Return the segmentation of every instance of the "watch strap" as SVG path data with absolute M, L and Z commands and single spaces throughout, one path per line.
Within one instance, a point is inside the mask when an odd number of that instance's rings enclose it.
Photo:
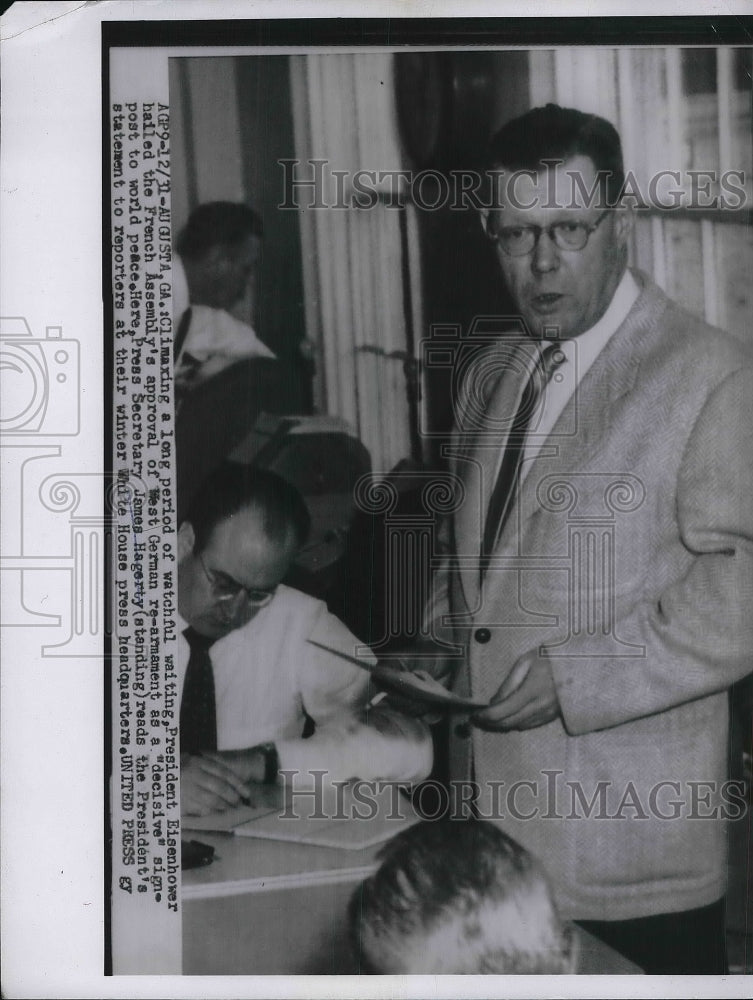
M 263 754 L 265 766 L 263 782 L 266 784 L 274 784 L 277 780 L 279 769 L 279 757 L 276 746 L 274 742 L 269 742 L 258 745 L 257 749 Z

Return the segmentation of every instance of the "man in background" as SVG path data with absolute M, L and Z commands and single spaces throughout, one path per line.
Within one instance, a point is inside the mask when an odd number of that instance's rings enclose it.
M 353 778 L 413 781 L 426 777 L 432 766 L 431 739 L 423 723 L 382 707 L 369 709 L 369 672 L 337 655 L 354 656 L 358 640 L 318 601 L 281 583 L 308 533 L 309 516 L 300 494 L 289 483 L 269 471 L 228 464 L 211 476 L 198 491 L 178 532 L 178 605 L 180 621 L 175 660 L 180 702 L 182 813 L 200 815 L 233 807 L 250 794 L 250 782 L 276 782 L 278 770 L 325 771 L 330 782 Z M 313 736 L 302 738 L 307 724 L 314 727 Z
M 219 373 L 234 362 L 251 357 L 274 358 L 274 354 L 259 340 L 252 326 L 233 313 L 243 311 L 247 319 L 253 316 L 256 276 L 263 232 L 261 217 L 244 203 L 211 202 L 200 205 L 194 210 L 177 238 L 173 280 L 175 333 L 174 348 L 176 383 L 183 392 Z

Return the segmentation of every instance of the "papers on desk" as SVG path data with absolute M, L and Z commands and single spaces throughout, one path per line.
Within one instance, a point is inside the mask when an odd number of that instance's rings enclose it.
M 248 805 L 242 805 L 221 813 L 213 813 L 209 815 L 200 817 L 188 816 L 182 818 L 181 825 L 184 830 L 195 830 L 209 832 L 232 833 L 238 826 L 268 815 L 276 815 L 282 811 L 283 804 L 282 790 L 277 786 L 259 786 L 254 792 L 254 800 Z
M 260 787 L 255 793 L 257 798 L 254 804 L 203 817 L 187 817 L 182 820 L 183 829 L 234 834 L 238 836 L 277 840 L 352 850 L 360 850 L 387 840 L 420 820 L 408 799 L 391 787 L 382 788 L 377 795 L 371 782 L 357 800 L 349 786 L 336 790 L 330 786 L 316 805 L 305 796 L 294 802 L 296 816 L 291 815 L 293 807 L 285 808 L 283 788 L 279 786 Z
M 391 818 L 389 813 L 369 819 L 345 818 L 283 818 L 278 814 L 261 817 L 236 828 L 233 833 L 240 836 L 254 837 L 351 850 L 361 850 L 385 841 L 418 822 L 419 817 L 413 813 L 407 801 L 401 805 L 401 818 Z

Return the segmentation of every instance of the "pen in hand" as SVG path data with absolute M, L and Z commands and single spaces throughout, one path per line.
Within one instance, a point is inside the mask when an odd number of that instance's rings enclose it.
M 382 701 L 388 697 L 388 693 L 384 691 L 379 691 L 366 705 L 364 710 L 368 710 L 374 707 Z

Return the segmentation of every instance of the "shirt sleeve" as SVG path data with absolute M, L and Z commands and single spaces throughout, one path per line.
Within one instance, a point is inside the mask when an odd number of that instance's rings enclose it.
M 379 706 L 348 722 L 334 720 L 320 729 L 309 739 L 280 741 L 276 744 L 281 770 L 292 771 L 301 778 L 296 783 L 305 785 L 313 772 L 323 771 L 328 781 L 346 781 L 352 779 L 402 781 L 410 782 L 422 780 L 430 773 L 433 761 L 433 744 L 428 728 L 423 722 L 390 709 Z
M 318 727 L 357 718 L 368 702 L 370 676 L 368 668 L 376 662 L 376 658 L 350 631 L 347 627 L 322 604 L 302 647 L 297 665 L 299 691 L 304 709 Z M 349 658 L 363 660 L 364 667 L 360 667 L 351 662 Z
M 275 355 L 258 337 L 250 325 L 237 319 L 225 310 L 207 306 L 193 305 L 192 310 L 191 326 L 184 349 L 198 360 L 204 362 L 211 355 L 218 354 L 234 360 L 242 358 L 257 357 L 274 359 Z
M 282 740 L 276 744 L 282 770 L 325 770 L 333 780 L 347 780 L 351 778 L 417 781 L 428 774 L 432 765 L 432 740 L 427 727 L 420 721 L 386 708 L 367 709 L 370 677 L 367 665 L 375 663 L 375 658 L 340 621 L 323 606 L 301 651 L 299 665 L 299 689 L 304 709 L 317 726 L 314 735 L 308 739 Z M 345 656 L 363 658 L 363 668 L 349 662 Z

